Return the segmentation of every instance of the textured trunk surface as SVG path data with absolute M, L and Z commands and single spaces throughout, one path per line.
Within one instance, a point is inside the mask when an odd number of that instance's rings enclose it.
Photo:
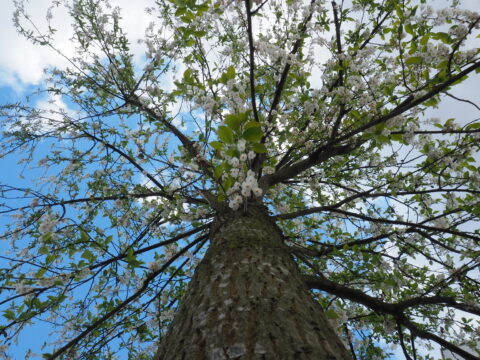
M 282 236 L 277 226 L 269 220 L 265 210 L 258 207 L 251 207 L 246 214 L 227 214 L 217 221 L 208 251 L 198 267 L 167 336 L 161 345 L 155 359 L 168 360 L 184 359 L 189 360 L 263 359 L 282 360 L 310 359 L 315 360 L 341 360 L 350 359 L 349 354 L 329 324 L 319 304 L 315 302 L 301 279 L 300 274 L 293 260 L 283 248 Z

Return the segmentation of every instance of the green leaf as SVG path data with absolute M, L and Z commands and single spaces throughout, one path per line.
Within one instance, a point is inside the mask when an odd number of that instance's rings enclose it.
M 227 68 L 226 72 L 221 75 L 220 80 L 221 83 L 226 84 L 229 80 L 234 79 L 235 75 L 235 69 L 233 65 L 232 65 Z
M 234 135 L 232 129 L 226 126 L 219 126 L 217 132 L 219 139 L 225 143 L 230 144 L 232 144 L 234 141 Z
M 227 70 L 226 75 L 229 79 L 233 79 L 235 76 L 235 69 L 233 65 L 232 65 L 230 66 L 229 66 Z
M 185 23 L 188 24 L 192 22 L 195 18 L 195 15 L 190 11 L 186 11 L 184 15 L 180 17 L 180 20 Z
M 420 44 L 423 46 L 427 44 L 430 37 L 430 34 L 427 34 L 423 36 L 420 41 Z
M 226 167 L 225 163 L 222 163 L 214 168 L 214 175 L 215 179 L 219 179 L 223 174 L 225 170 L 225 166 Z
M 435 97 L 433 97 L 429 99 L 423 103 L 423 105 L 428 106 L 436 106 L 438 103 L 438 99 Z
M 216 150 L 221 151 L 223 148 L 223 144 L 221 142 L 217 141 L 213 141 L 209 143 L 211 147 L 215 149 Z
M 263 143 L 255 143 L 251 145 L 252 150 L 253 150 L 257 153 L 265 153 L 268 151 Z
M 208 11 L 209 7 L 207 2 L 204 3 L 197 6 L 197 11 L 199 12 L 203 12 Z
M 186 13 L 186 8 L 178 8 L 175 13 L 175 16 L 178 17 Z
M 37 271 L 36 276 L 37 278 L 41 278 L 45 273 L 47 270 L 47 268 L 43 267 L 41 269 Z
M 417 52 L 418 46 L 416 41 L 412 41 L 410 44 L 410 48 L 408 52 L 409 55 L 411 55 Z
M 9 310 L 5 310 L 4 313 L 4 317 L 9 320 L 14 320 L 15 318 L 15 313 L 13 311 Z
M 223 185 L 225 191 L 226 191 L 232 187 L 234 182 L 232 178 L 229 175 L 224 182 Z
M 382 144 L 388 143 L 390 142 L 390 138 L 387 136 L 383 135 L 379 135 L 375 137 L 375 138 L 377 142 L 377 143 Z
M 359 120 L 361 119 L 361 115 L 357 110 L 353 110 L 351 111 L 350 112 L 351 116 L 352 115 L 354 119 Z
M 326 312 L 325 310 L 325 314 L 328 319 L 338 319 L 340 317 L 334 310 L 330 309 L 329 308 Z
M 225 154 L 231 157 L 239 157 L 240 155 L 240 154 L 237 148 L 232 148 L 228 149 L 225 153 L 227 153 Z
M 88 261 L 90 261 L 93 257 L 93 253 L 89 250 L 88 249 L 86 250 L 82 253 L 81 258 L 83 258 L 87 260 Z
M 126 260 L 129 261 L 134 260 L 135 258 L 134 251 L 132 247 L 129 247 L 127 251 Z
M 84 231 L 82 229 L 80 232 L 80 241 L 83 242 L 88 242 L 89 238 L 88 234 Z
M 56 256 L 53 254 L 51 254 L 47 256 L 45 260 L 45 262 L 47 265 L 51 263 L 55 260 Z
M 415 33 L 411 24 L 409 23 L 410 24 L 406 24 L 405 27 L 405 31 L 410 34 L 413 35 L 415 35 Z
M 242 137 L 248 141 L 253 142 L 257 142 L 261 140 L 263 136 L 263 132 L 262 132 L 261 128 L 256 126 L 257 127 L 250 127 L 245 130 L 242 135 Z
M 395 11 L 399 19 L 403 19 L 404 16 L 403 13 L 402 9 L 400 5 L 396 5 L 398 6 L 395 6 Z
M 416 57 L 415 56 L 408 58 L 405 62 L 405 64 L 409 65 L 416 64 L 421 64 L 423 60 L 421 57 Z
M 439 32 L 435 34 L 437 39 L 441 40 L 444 44 L 450 44 L 452 42 L 449 35 L 447 33 L 441 32 Z
M 457 85 L 468 79 L 468 76 L 464 76 L 462 77 L 451 84 L 453 87 L 453 85 Z
M 393 141 L 401 141 L 399 142 L 403 141 L 403 135 L 401 134 L 391 134 L 390 136 Z
M 192 74 L 192 70 L 189 68 L 187 68 L 184 73 L 183 76 L 183 82 L 186 84 L 191 85 L 195 84 L 195 80 Z
M 437 68 L 440 69 L 447 69 L 448 65 L 449 65 L 449 61 L 447 60 L 445 60 L 438 63 Z
M 239 115 L 235 114 L 227 114 L 225 118 L 225 122 L 232 130 L 237 131 L 239 130 L 242 123 L 242 119 Z
M 254 127 L 261 127 L 261 124 L 259 122 L 251 121 L 247 123 L 246 123 L 244 127 L 244 129 L 246 129 Z
M 470 130 L 479 129 L 480 127 L 480 123 L 474 123 L 470 124 L 466 126 L 466 130 Z

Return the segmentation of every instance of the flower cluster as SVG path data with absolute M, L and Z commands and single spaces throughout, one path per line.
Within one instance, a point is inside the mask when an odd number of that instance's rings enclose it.
M 243 197 L 247 198 L 252 195 L 256 197 L 260 197 L 263 192 L 261 188 L 259 188 L 257 180 L 255 174 L 252 170 L 248 170 L 247 175 L 245 179 L 242 183 L 236 182 L 232 188 L 229 191 L 230 194 L 235 193 L 233 197 L 229 202 L 229 207 L 235 211 L 239 209 L 240 206 L 243 202 Z M 240 194 L 237 192 L 240 191 Z
M 282 48 L 268 42 L 259 40 L 255 43 L 255 47 L 259 53 L 262 53 L 267 55 L 273 59 L 279 59 L 283 62 L 288 63 L 293 65 L 298 63 L 296 55 L 289 53 Z
M 45 235 L 51 233 L 54 229 L 57 224 L 58 221 L 55 215 L 48 213 L 44 215 L 43 214 L 41 221 L 40 226 L 39 224 L 38 230 L 40 234 Z

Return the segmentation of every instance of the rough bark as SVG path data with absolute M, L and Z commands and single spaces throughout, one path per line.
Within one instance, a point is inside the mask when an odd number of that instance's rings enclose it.
M 285 249 L 279 228 L 269 219 L 265 208 L 251 206 L 246 213 L 226 213 L 218 217 L 212 232 L 211 244 L 191 281 L 167 336 L 163 341 L 155 358 L 161 360 L 193 359 L 224 360 L 228 359 L 317 360 L 340 360 L 351 359 L 349 354 L 328 322 L 319 304 L 314 301 L 302 279 L 296 264 Z

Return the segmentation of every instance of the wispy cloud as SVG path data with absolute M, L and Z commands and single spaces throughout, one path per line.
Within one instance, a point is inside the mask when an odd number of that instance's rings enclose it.
M 23 90 L 29 85 L 37 85 L 44 79 L 45 75 L 43 69 L 50 67 L 57 67 L 62 68 L 68 64 L 67 58 L 74 56 L 74 43 L 71 39 L 73 32 L 71 25 L 71 19 L 65 7 L 53 7 L 51 25 L 55 30 L 55 45 L 65 56 L 60 55 L 47 46 L 41 46 L 35 45 L 19 34 L 14 25 L 13 16 L 15 9 L 13 1 L 5 0 L 2 4 L 2 10 L 0 14 L 0 51 L 2 55 L 0 59 L 0 85 L 8 86 L 19 92 Z M 147 6 L 153 3 L 148 0 L 139 0 L 134 2 L 125 0 L 111 0 L 111 6 L 119 6 L 122 10 L 121 24 L 129 39 L 136 63 L 141 63 L 144 52 L 143 45 L 138 43 L 139 39 L 143 38 L 144 32 L 148 24 L 152 20 L 151 16 L 144 11 Z M 52 0 L 37 0 L 25 3 L 25 8 L 32 22 L 40 32 L 44 32 L 48 29 L 47 14 Z

